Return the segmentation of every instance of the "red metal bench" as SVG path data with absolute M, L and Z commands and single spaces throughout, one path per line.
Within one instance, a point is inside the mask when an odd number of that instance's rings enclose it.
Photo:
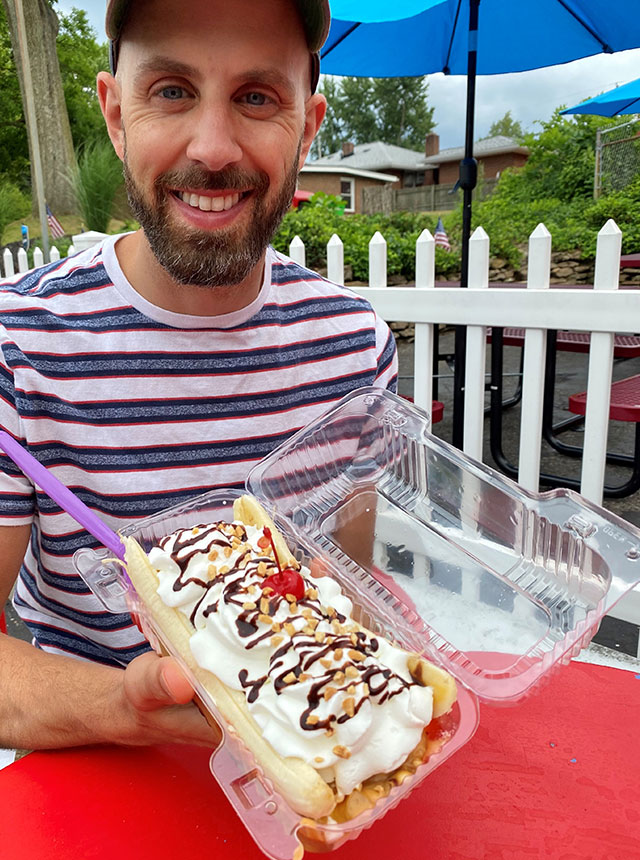
M 635 423 L 635 441 L 634 456 L 627 461 L 633 466 L 633 472 L 629 480 L 619 487 L 613 488 L 607 488 L 609 497 L 613 493 L 618 497 L 630 495 L 640 489 L 640 374 L 612 383 L 609 415 L 610 419 L 615 420 Z M 586 412 L 586 391 L 569 396 L 569 410 L 576 414 L 585 416 Z

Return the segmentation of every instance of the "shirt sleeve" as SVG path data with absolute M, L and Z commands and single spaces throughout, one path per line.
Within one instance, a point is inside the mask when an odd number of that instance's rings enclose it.
M 32 523 L 35 507 L 35 494 L 33 486 L 11 459 L 0 450 L 0 527 L 23 525 Z M 26 443 L 17 406 L 16 388 L 11 356 L 18 353 L 17 347 L 11 341 L 5 329 L 0 326 L 0 429 L 5 431 L 22 444 Z
M 398 372 L 398 361 L 397 350 L 394 336 L 386 322 L 376 315 L 377 372 L 374 384 L 387 389 L 397 394 Z

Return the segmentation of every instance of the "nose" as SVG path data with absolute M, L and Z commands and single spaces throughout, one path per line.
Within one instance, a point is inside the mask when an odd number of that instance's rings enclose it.
M 186 154 L 191 161 L 199 163 L 211 172 L 218 171 L 240 161 L 243 153 L 230 112 L 219 106 L 202 103 L 192 116 L 193 124 L 187 147 Z

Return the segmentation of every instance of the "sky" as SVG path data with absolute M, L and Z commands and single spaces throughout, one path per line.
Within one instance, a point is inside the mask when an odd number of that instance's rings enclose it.
M 562 105 L 568 107 L 640 76 L 640 48 L 613 54 L 602 54 L 558 66 L 507 75 L 481 76 L 477 78 L 475 118 L 475 139 L 486 136 L 493 122 L 503 117 L 509 110 L 513 119 L 519 121 L 524 131 L 541 131 L 540 121 L 548 120 L 557 106 Z M 438 73 L 429 76 L 428 102 L 434 108 L 435 132 L 440 135 L 440 149 L 464 145 L 466 79 L 462 76 L 448 76 Z M 65 13 L 73 7 L 84 9 L 101 42 L 107 39 L 104 30 L 104 0 L 59 0 L 56 8 Z

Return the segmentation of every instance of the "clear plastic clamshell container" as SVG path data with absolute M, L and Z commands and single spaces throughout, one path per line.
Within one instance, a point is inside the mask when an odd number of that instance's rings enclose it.
M 325 415 L 293 436 L 251 470 L 246 488 L 265 505 L 301 564 L 321 559 L 325 572 L 334 577 L 354 604 L 356 621 L 408 650 L 419 652 L 457 677 L 459 697 L 452 711 L 431 728 L 435 752 L 410 776 L 372 807 L 346 823 L 318 823 L 299 817 L 279 795 L 204 689 L 195 684 L 206 709 L 223 728 L 223 740 L 211 757 L 211 771 L 261 850 L 274 860 L 301 858 L 303 851 L 331 851 L 373 824 L 472 737 L 478 722 L 478 698 L 494 703 L 518 701 L 556 665 L 566 662 L 590 641 L 603 615 L 640 579 L 640 531 L 567 489 L 533 495 L 429 433 L 425 413 L 392 394 L 374 388 L 355 391 Z M 84 549 L 75 554 L 78 571 L 108 609 L 136 613 L 152 646 L 174 653 L 171 645 L 153 627 L 121 568 L 107 559 L 108 552 Z M 234 491 L 213 491 L 122 529 L 148 549 L 177 528 L 233 518 Z

